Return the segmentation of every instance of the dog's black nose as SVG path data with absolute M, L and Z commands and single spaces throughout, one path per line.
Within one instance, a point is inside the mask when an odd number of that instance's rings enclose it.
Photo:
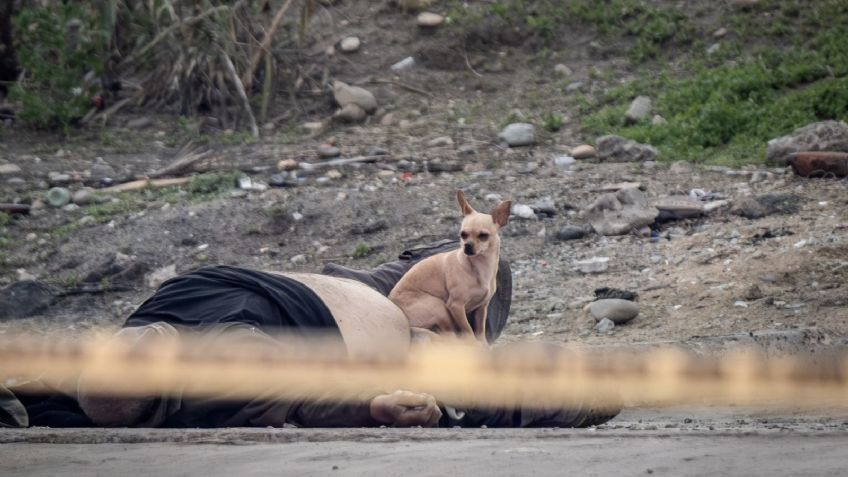
M 468 243 L 464 245 L 464 253 L 469 256 L 474 255 L 474 252 L 473 245 Z

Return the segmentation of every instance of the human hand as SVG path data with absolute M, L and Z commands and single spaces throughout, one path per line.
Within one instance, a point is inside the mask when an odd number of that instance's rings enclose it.
M 399 390 L 389 394 L 379 395 L 372 399 L 370 405 L 371 416 L 380 423 L 402 427 L 420 426 L 431 427 L 437 424 L 442 414 L 434 397 L 428 394 Z

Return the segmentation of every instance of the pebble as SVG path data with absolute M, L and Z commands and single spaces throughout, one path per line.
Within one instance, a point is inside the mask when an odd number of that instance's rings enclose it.
M 89 215 L 85 215 L 87 216 L 82 217 L 78 222 L 79 225 L 84 226 L 85 226 L 97 223 L 95 217 Z
M 444 17 L 438 14 L 430 12 L 421 12 L 417 17 L 417 23 L 419 27 L 429 28 L 433 28 L 441 25 L 444 21 Z
M 729 32 L 726 28 L 722 27 L 713 32 L 713 36 L 716 38 L 720 38 L 724 36 Z
M 632 102 L 625 114 L 625 120 L 629 123 L 635 123 L 645 118 L 650 112 L 652 108 L 652 101 L 650 97 L 644 96 L 637 96 Z
M 574 262 L 575 267 L 584 274 L 595 273 L 600 273 L 606 271 L 608 267 L 609 257 L 591 257 L 593 258 L 582 260 L 578 260 Z
M 448 136 L 440 136 L 428 141 L 427 146 L 430 147 L 441 147 L 452 146 L 454 143 L 452 139 Z
M 749 304 L 745 301 L 739 300 L 740 301 L 735 301 L 734 304 L 735 307 L 748 308 Z
M 37 277 L 29 272 L 22 268 L 16 269 L 17 281 L 36 281 Z
M 340 179 L 343 176 L 341 172 L 335 169 L 330 169 L 332 170 L 327 171 L 325 175 L 328 178 L 334 180 Z
M 54 187 L 47 191 L 46 199 L 49 204 L 54 207 L 62 207 L 69 203 L 71 196 L 70 191 L 63 187 Z
M 692 164 L 686 161 L 680 160 L 681 161 L 676 161 L 669 167 L 669 172 L 673 174 L 687 175 L 693 173 L 693 168 Z
M 377 102 L 375 96 L 369 91 L 363 88 L 355 86 L 351 86 L 341 81 L 335 81 L 333 84 L 333 90 L 334 98 L 339 105 L 343 108 L 348 105 L 353 104 L 358 106 L 367 113 L 374 112 L 377 108 Z
M 323 144 L 318 147 L 317 154 L 322 158 L 331 158 L 338 157 L 341 153 L 340 149 L 334 146 L 327 144 Z
M 304 264 L 308 261 L 306 255 L 302 254 L 297 254 L 299 255 L 292 256 L 289 261 L 293 264 Z
M 289 171 L 293 170 L 298 169 L 298 162 L 293 159 L 286 159 L 280 160 L 277 164 L 277 169 L 280 171 Z
M 15 174 L 21 172 L 21 168 L 14 164 L 0 164 L 0 175 Z
M 80 205 L 87 205 L 95 202 L 96 200 L 95 192 L 93 188 L 85 187 L 74 192 L 72 198 L 73 203 Z
M 415 61 L 413 57 L 410 56 L 405 58 L 390 66 L 391 71 L 400 71 L 411 68 L 415 65 Z
M 560 168 L 568 169 L 576 163 L 576 159 L 574 157 L 565 155 L 559 155 L 554 157 L 554 165 Z
M 720 50 L 721 46 L 721 44 L 717 42 L 717 43 L 712 44 L 711 46 L 707 48 L 706 52 L 708 55 L 712 55 L 716 53 Z
M 307 122 L 302 124 L 301 127 L 307 134 L 314 136 L 320 134 L 324 129 L 326 127 L 324 123 L 319 121 L 313 122 Z
M 340 121 L 354 123 L 363 121 L 367 116 L 367 112 L 363 108 L 356 104 L 351 103 L 344 106 L 335 113 L 334 117 Z
M 536 219 L 536 214 L 530 206 L 523 204 L 514 204 L 511 209 L 511 214 L 524 219 Z
M 498 139 L 504 142 L 511 147 L 527 146 L 535 144 L 535 128 L 532 124 L 526 123 L 512 123 L 505 127 L 498 135 Z
M 607 318 L 604 318 L 597 323 L 594 328 L 597 332 L 602 333 L 607 333 L 612 331 L 615 327 L 615 323 Z
M 457 152 L 460 155 L 472 155 L 476 154 L 476 150 L 474 146 L 469 144 L 465 144 L 458 147 Z
M 35 233 L 31 233 L 33 232 L 26 234 L 25 239 L 28 241 L 34 241 L 38 239 L 38 235 Z
M 556 239 L 563 241 L 576 240 L 584 238 L 587 234 L 586 230 L 582 227 L 577 226 L 573 225 L 565 225 L 559 229 L 556 235 Z
M 72 177 L 68 174 L 59 173 L 55 172 L 48 172 L 48 182 L 52 185 L 62 185 L 70 183 L 72 181 Z
M 583 82 L 578 81 L 568 84 L 565 89 L 567 93 L 568 92 L 574 92 L 580 90 L 583 86 Z
M 361 43 L 358 37 L 354 36 L 350 36 L 343 39 L 340 43 L 340 47 L 343 52 L 348 52 L 348 53 L 357 51 L 360 47 Z
M 572 71 L 567 65 L 563 64 L 558 64 L 554 66 L 554 72 L 558 75 L 563 77 L 572 75 Z
M 581 145 L 576 147 L 571 150 L 571 156 L 577 159 L 588 159 L 596 157 L 597 151 L 594 146 L 588 145 Z
M 172 264 L 157 269 L 146 276 L 146 282 L 149 288 L 156 288 L 167 280 L 176 276 L 176 264 Z
M 587 306 L 589 312 L 596 320 L 600 321 L 604 319 L 609 319 L 617 325 L 626 323 L 634 318 L 638 315 L 640 310 L 638 304 L 632 301 L 615 298 L 596 300 Z
M 655 114 L 652 119 L 651 122 L 652 125 L 656 126 L 668 124 L 667 120 L 663 117 L 661 115 Z

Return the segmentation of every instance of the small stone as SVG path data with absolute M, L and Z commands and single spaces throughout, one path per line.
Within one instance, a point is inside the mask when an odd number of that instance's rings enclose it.
M 293 170 L 298 169 L 299 166 L 297 161 L 293 159 L 286 159 L 280 160 L 277 164 L 277 169 L 280 171 L 289 171 Z
M 764 296 L 762 291 L 758 285 L 754 284 L 747 288 L 743 297 L 745 299 L 750 301 L 754 301 L 759 299 Z
M 723 36 L 727 35 L 728 31 L 726 28 L 722 27 L 713 32 L 713 37 L 718 38 L 725 37 Z
M 0 164 L 0 175 L 6 175 L 20 173 L 22 168 L 14 164 Z
M 600 160 L 623 162 L 637 162 L 650 160 L 654 160 L 657 155 L 657 150 L 652 146 L 639 143 L 620 136 L 609 135 L 598 138 L 597 143 L 598 156 Z
M 351 103 L 344 106 L 335 113 L 334 117 L 339 120 L 345 122 L 355 123 L 363 121 L 367 116 L 367 112 L 362 108 L 356 104 Z
M 138 118 L 130 119 L 126 124 L 126 128 L 133 130 L 143 129 L 152 124 L 152 120 L 148 117 L 140 117 Z
M 587 234 L 586 230 L 582 227 L 577 226 L 573 225 L 566 225 L 561 227 L 557 233 L 555 237 L 559 240 L 564 241 L 576 240 L 584 238 Z
M 48 182 L 52 185 L 62 185 L 70 183 L 72 181 L 72 177 L 68 174 L 59 173 L 55 172 L 48 172 Z
M 54 187 L 47 191 L 46 199 L 49 204 L 54 207 L 62 207 L 69 203 L 71 196 L 70 192 L 68 189 L 61 187 Z
M 577 91 L 583 88 L 584 83 L 579 81 L 578 81 L 570 83 L 566 86 L 565 90 L 570 93 L 573 92 Z
M 146 276 L 146 282 L 149 288 L 156 288 L 167 280 L 176 276 L 176 264 L 172 264 L 167 266 L 159 268 L 155 270 Z
M 635 123 L 640 121 L 646 117 L 650 112 L 652 108 L 652 102 L 650 97 L 644 96 L 637 96 L 632 102 L 625 114 L 625 120 L 629 123 Z
M 79 220 L 78 223 L 80 226 L 84 226 L 91 225 L 96 223 L 96 221 L 95 217 L 88 215 L 86 215 Z
M 290 262 L 295 265 L 304 264 L 308 261 L 306 255 L 302 254 L 298 254 L 298 255 L 293 256 L 290 258 Z
M 340 81 L 333 82 L 333 90 L 334 98 L 339 105 L 343 108 L 348 105 L 353 104 L 358 106 L 367 113 L 373 113 L 377 108 L 377 101 L 373 94 L 369 91 L 363 88 L 349 85 Z
M 73 203 L 82 206 L 91 204 L 95 202 L 97 198 L 95 192 L 93 188 L 85 187 L 74 192 L 72 198 Z
M 668 124 L 667 120 L 663 117 L 657 114 L 655 114 L 652 119 L 651 122 L 652 125 L 657 126 L 664 125 Z
M 391 71 L 400 71 L 408 69 L 415 65 L 415 61 L 413 57 L 410 56 L 405 58 L 390 66 Z
M 30 205 L 30 210 L 41 210 L 45 208 L 46 207 L 45 202 L 39 199 L 35 199 Z
M 16 270 L 17 279 L 19 282 L 22 281 L 33 281 L 37 280 L 37 277 L 29 272 L 22 268 L 20 268 Z
M 559 155 L 554 157 L 554 162 L 553 160 L 555 166 L 564 169 L 568 169 L 576 163 L 576 159 L 574 157 L 565 155 Z
M 588 145 L 580 145 L 571 150 L 571 154 L 570 155 L 576 159 L 588 159 L 593 158 L 597 156 L 597 151 L 594 146 Z
M 314 122 L 307 122 L 302 124 L 301 127 L 306 133 L 310 135 L 315 136 L 323 132 L 324 128 L 326 127 L 324 123 L 319 121 Z
M 34 241 L 38 239 L 38 235 L 36 233 L 30 232 L 25 237 L 26 240 L 32 242 L 30 241 Z
M 448 136 L 440 136 L 428 141 L 427 146 L 430 147 L 444 147 L 453 145 L 453 139 Z
M 740 301 L 742 300 L 738 301 L 735 301 L 734 304 L 735 307 L 746 308 L 750 307 L 746 301 Z
M 628 300 L 611 298 L 609 299 L 603 299 L 592 302 L 587 307 L 591 315 L 598 321 L 605 319 L 609 319 L 617 325 L 623 324 L 633 319 L 638 315 L 640 310 L 638 304 Z
M 476 150 L 474 146 L 469 144 L 465 144 L 458 147 L 457 152 L 460 155 L 472 155 L 476 154 Z
M 511 209 L 511 214 L 524 219 L 535 219 L 536 215 L 531 207 L 527 205 L 521 204 L 514 204 Z
M 593 257 L 589 259 L 574 261 L 575 267 L 584 274 L 595 273 L 600 273 L 607 270 L 609 261 L 609 257 Z
M 721 48 L 721 44 L 717 42 L 708 47 L 706 51 L 707 55 L 713 55 L 718 52 Z
M 430 12 L 423 12 L 418 15 L 416 20 L 419 27 L 429 28 L 433 28 L 441 25 L 444 21 L 444 17 L 438 14 Z
M 532 124 L 526 123 L 512 123 L 502 130 L 498 136 L 498 139 L 504 142 L 511 147 L 527 146 L 535 144 L 535 128 Z
M 613 331 L 615 327 L 615 323 L 609 319 L 605 318 L 597 323 L 594 328 L 597 332 L 602 333 L 607 333 Z
M 680 160 L 682 161 L 677 161 L 672 164 L 669 169 L 669 172 L 673 174 L 686 175 L 692 174 L 693 170 L 693 166 L 689 162 Z
M 381 156 L 388 155 L 389 151 L 383 148 L 376 146 L 369 148 L 366 154 L 368 156 Z
M 331 158 L 338 157 L 341 153 L 340 149 L 334 146 L 327 144 L 323 144 L 318 147 L 317 151 L 318 155 L 322 158 Z
M 572 71 L 567 65 L 563 64 L 558 64 L 554 66 L 554 72 L 558 75 L 564 77 L 572 75 Z
M 396 118 L 394 113 L 386 113 L 380 120 L 380 124 L 383 126 L 390 126 L 396 123 Z
M 754 171 L 750 178 L 749 183 L 753 184 L 757 183 L 764 182 L 772 178 L 774 176 L 770 172 L 766 171 L 758 170 L 759 171 Z
M 325 173 L 325 176 L 330 179 L 335 180 L 342 178 L 343 176 L 341 172 L 335 169 L 331 169 Z
M 342 51 L 348 53 L 357 51 L 360 47 L 361 43 L 358 37 L 354 36 L 350 36 L 343 39 L 340 43 L 340 47 Z

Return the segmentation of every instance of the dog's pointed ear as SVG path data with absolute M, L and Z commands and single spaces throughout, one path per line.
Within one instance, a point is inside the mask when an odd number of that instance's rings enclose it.
M 500 227 L 504 227 L 508 222 L 511 211 L 511 207 L 512 203 L 509 199 L 505 201 L 503 201 L 495 207 L 491 213 L 494 222 Z
M 457 200 L 459 204 L 461 211 L 464 216 L 476 212 L 468 203 L 462 190 L 457 190 Z

